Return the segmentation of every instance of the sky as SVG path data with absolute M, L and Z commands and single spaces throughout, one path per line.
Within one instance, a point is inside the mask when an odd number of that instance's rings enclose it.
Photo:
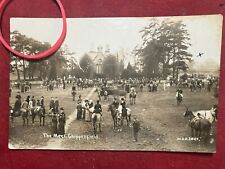
M 131 17 L 127 18 L 120 17 L 122 18 L 71 18 L 67 19 L 68 25 L 68 29 L 67 36 L 64 42 L 68 47 L 71 52 L 75 52 L 76 59 L 79 60 L 84 53 L 93 50 L 97 50 L 98 45 L 104 48 L 108 45 L 112 53 L 115 53 L 123 49 L 128 61 L 133 61 L 131 53 L 135 47 L 142 42 L 140 30 L 141 30 L 150 23 L 151 18 L 145 17 Z M 190 35 L 190 43 L 193 45 L 189 48 L 189 52 L 193 55 L 194 62 L 190 65 L 192 69 L 206 69 L 219 70 L 221 51 L 222 27 L 222 15 L 210 15 L 206 16 L 168 17 L 174 21 L 178 20 L 182 20 L 186 27 Z M 10 27 L 11 31 L 17 30 L 19 32 L 42 42 L 48 42 L 51 44 L 55 43 L 60 35 L 62 28 L 62 20 L 59 18 L 11 18 L 10 23 Z M 204 53 L 202 57 L 197 57 L 199 52 Z M 165 17 L 155 17 L 160 20 L 166 19 Z

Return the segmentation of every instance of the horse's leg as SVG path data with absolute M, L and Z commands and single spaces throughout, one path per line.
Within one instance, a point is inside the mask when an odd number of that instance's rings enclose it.
M 129 125 L 128 118 L 126 115 L 127 127 Z
M 23 128 L 25 125 L 25 118 L 23 116 L 22 120 L 23 118 Z
M 191 136 L 194 137 L 194 130 L 195 129 L 191 128 Z
M 123 122 L 124 118 L 123 116 L 121 119 L 121 126 L 123 126 Z
M 43 126 L 45 126 L 45 117 L 43 117 Z
M 26 117 L 27 125 L 28 127 L 28 116 Z
M 42 118 L 40 114 L 39 116 L 39 125 L 42 126 L 41 122 L 42 122 L 41 118 Z
M 93 126 L 94 124 L 94 134 L 96 137 L 97 132 L 96 125 L 94 122 Z
M 113 119 L 114 124 L 113 129 L 117 128 L 116 127 L 116 118 L 114 116 Z
M 99 132 L 101 132 L 101 122 L 99 122 Z

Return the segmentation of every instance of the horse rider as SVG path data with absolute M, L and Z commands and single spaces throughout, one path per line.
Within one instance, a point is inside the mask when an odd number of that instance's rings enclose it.
M 119 103 L 116 97 L 115 96 L 112 104 L 112 106 L 113 104 L 115 108 L 118 109 L 119 105 Z
M 126 108 L 126 102 L 124 98 L 121 98 L 121 104 L 122 108 Z
M 34 106 L 33 108 L 33 102 L 32 98 L 30 98 L 28 104 L 28 108 L 30 112 L 30 115 L 34 114 L 33 112 L 34 108 L 33 110 Z
M 82 103 L 82 100 L 81 95 L 79 95 L 78 100 L 78 104 Z
M 55 97 L 54 106 L 55 106 L 55 110 L 58 114 L 59 110 L 59 101 L 57 97 Z
M 72 89 L 73 101 L 75 101 L 76 89 L 76 87 L 74 83 L 73 82 Z
M 37 103 L 37 107 L 42 107 L 40 100 L 38 98 Z
M 20 112 L 22 102 L 21 101 L 21 95 L 17 95 L 16 98 L 16 99 L 13 110 L 13 116 L 15 112 L 19 112 L 18 113 Z
M 23 112 L 27 112 L 28 108 L 28 103 L 26 99 L 25 98 L 21 105 L 21 111 Z
M 29 103 L 30 97 L 31 96 L 27 96 L 26 100 L 27 102 L 28 103 Z
M 44 96 L 42 96 L 40 102 L 41 105 L 44 109 Z
M 177 99 L 180 95 L 182 101 L 183 97 L 183 92 L 181 88 L 179 87 L 176 92 L 176 97 Z
M 97 102 L 94 107 L 94 113 L 100 114 L 102 117 L 102 112 L 101 114 L 102 110 L 102 107 L 98 99 Z
M 33 107 L 37 106 L 36 105 L 36 101 L 34 97 L 35 96 L 32 96 L 32 99 Z
M 54 98 L 52 96 L 49 104 L 49 109 L 52 109 L 53 112 L 55 112 L 55 105 Z

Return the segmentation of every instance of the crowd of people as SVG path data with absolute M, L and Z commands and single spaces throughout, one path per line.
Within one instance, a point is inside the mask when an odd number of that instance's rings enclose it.
M 83 88 L 96 86 L 94 87 L 102 89 L 107 89 L 112 86 L 116 86 L 121 89 L 129 93 L 134 89 L 138 89 L 141 93 L 145 87 L 148 92 L 158 92 L 158 87 L 162 81 L 158 78 L 142 78 L 138 79 L 134 78 L 113 80 L 105 78 L 100 79 L 96 79 L 90 80 L 91 79 L 71 78 L 69 79 L 63 78 L 58 80 L 44 82 L 42 86 L 46 86 L 48 91 L 53 91 L 56 87 L 56 89 L 61 87 L 64 89 L 69 86 L 72 86 L 71 94 L 73 95 L 73 101 L 77 101 L 77 106 L 76 104 L 77 112 L 77 120 L 83 120 L 88 122 L 92 122 L 92 117 L 96 114 L 100 114 L 101 116 L 105 116 L 102 110 L 101 99 L 101 94 L 98 99 L 94 104 L 94 101 L 90 99 L 82 99 L 81 95 L 78 96 L 77 100 L 74 98 L 76 98 L 77 90 L 82 90 Z M 47 117 L 46 116 L 46 112 L 51 112 L 51 123 L 52 129 L 51 131 L 52 135 L 61 135 L 65 134 L 65 129 L 66 117 L 63 106 L 60 109 L 59 99 L 56 97 L 51 97 L 49 104 L 49 109 L 47 108 L 43 95 L 39 99 L 35 96 L 28 96 L 22 100 L 21 94 L 17 94 L 14 106 L 12 108 L 11 115 L 12 119 L 17 116 L 24 112 L 28 112 L 31 117 L 33 124 L 36 115 L 38 115 L 33 112 L 39 107 L 43 109 L 43 118 Z M 218 84 L 218 79 L 214 78 L 209 78 L 206 83 L 202 80 L 194 79 L 188 82 L 188 86 L 191 92 L 196 90 L 198 86 L 204 87 L 210 92 L 213 86 Z M 119 112 L 124 113 L 127 109 L 126 101 L 125 97 L 114 97 L 111 104 L 114 105 Z M 184 97 L 183 86 L 170 81 L 170 86 L 177 85 L 176 96 L 176 100 L 180 99 L 182 103 Z M 23 84 L 17 84 L 17 88 L 22 92 L 26 91 L 23 86 L 29 86 L 29 91 L 32 87 L 31 83 L 27 82 Z M 134 132 L 139 131 L 140 125 L 136 118 L 134 119 L 135 123 L 133 123 Z M 137 133 L 134 133 L 135 140 L 137 140 Z

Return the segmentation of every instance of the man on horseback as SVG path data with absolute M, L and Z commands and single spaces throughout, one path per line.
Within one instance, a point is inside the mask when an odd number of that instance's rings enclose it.
M 180 86 L 176 92 L 176 96 L 178 106 L 183 100 L 183 92 L 181 88 L 180 89 Z
M 112 104 L 113 105 L 114 105 L 117 110 L 119 106 L 119 103 L 116 97 L 115 96 Z
M 55 97 L 54 106 L 55 106 L 55 110 L 58 114 L 59 112 L 59 101 L 57 97 Z
M 82 103 L 82 99 L 80 94 L 78 100 L 78 104 L 81 104 Z
M 98 99 L 97 102 L 94 107 L 94 113 L 92 114 L 96 113 L 101 115 L 102 117 L 102 112 L 101 114 L 102 110 L 102 107 Z
M 123 109 L 126 109 L 126 102 L 124 98 L 121 98 L 121 105 Z
M 42 95 L 40 102 L 41 106 L 44 107 L 44 97 Z
M 52 96 L 49 104 L 49 109 L 52 109 L 53 112 L 55 112 L 55 105 L 54 98 Z
M 73 101 L 75 101 L 76 91 L 76 87 L 74 83 L 73 83 L 72 87 L 72 91 Z

